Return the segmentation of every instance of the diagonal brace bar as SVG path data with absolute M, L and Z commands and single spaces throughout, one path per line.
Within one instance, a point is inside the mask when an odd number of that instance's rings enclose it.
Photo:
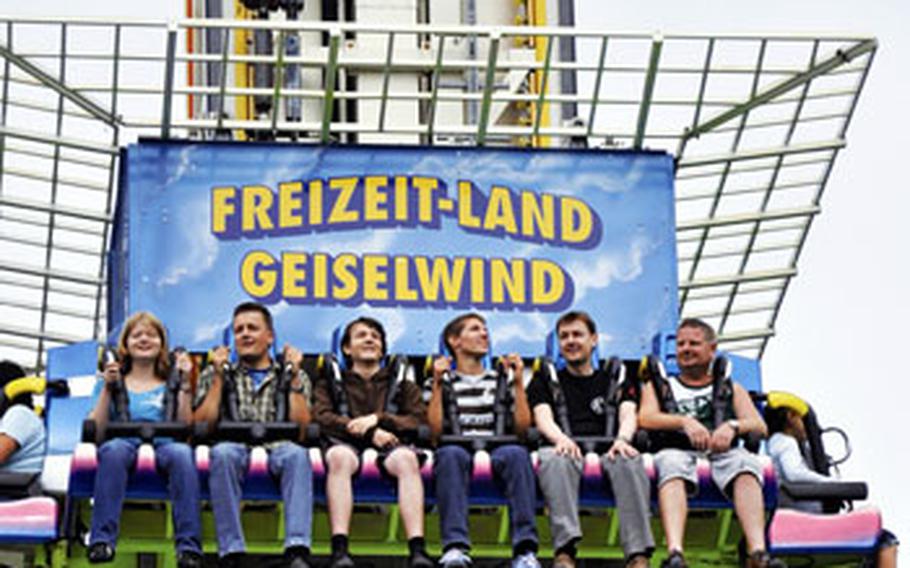
M 837 50 L 835 54 L 827 59 L 809 68 L 805 71 L 771 86 L 746 101 L 711 119 L 686 131 L 682 138 L 695 138 L 749 111 L 805 84 L 865 54 L 877 50 L 878 42 L 874 39 L 868 39 L 860 42 L 850 48 Z
M 633 143 L 634 149 L 641 149 L 643 144 L 650 107 L 653 98 L 653 94 L 663 43 L 663 36 L 657 33 L 653 38 L 649 62 L 649 66 L 647 71 L 637 123 L 637 128 Z
M 15 53 L 5 45 L 0 44 L 0 55 L 11 62 L 24 72 L 30 75 L 40 82 L 94 117 L 112 126 L 119 122 L 119 119 L 80 93 L 70 88 L 31 62 Z
M 481 146 L 485 145 L 492 100 L 492 95 L 495 79 L 495 73 L 501 35 L 499 32 L 495 32 L 490 35 L 490 41 L 488 58 L 482 102 L 478 124 L 477 144 Z

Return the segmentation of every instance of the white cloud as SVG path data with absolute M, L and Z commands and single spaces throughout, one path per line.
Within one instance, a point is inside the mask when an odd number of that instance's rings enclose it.
M 155 282 L 158 288 L 177 285 L 187 278 L 198 278 L 214 266 L 219 254 L 219 244 L 217 240 L 209 231 L 208 223 L 182 221 L 174 223 L 176 233 L 169 236 L 186 245 L 180 249 L 183 253 L 176 258 L 174 264 L 162 269 L 162 276 Z M 206 202 L 203 198 L 201 207 L 199 201 L 186 205 L 194 213 L 180 216 L 184 219 L 207 219 L 208 215 L 205 211 Z
M 226 322 L 222 321 L 223 322 L 211 323 L 207 322 L 198 326 L 193 333 L 193 343 L 196 344 L 210 342 L 214 344 L 221 341 L 221 338 Z
M 567 269 L 572 276 L 575 288 L 575 302 L 581 301 L 589 291 L 607 288 L 614 279 L 623 282 L 632 281 L 641 275 L 643 271 L 642 260 L 653 246 L 643 234 L 632 239 L 628 250 L 623 255 L 605 254 L 596 258 L 593 262 L 589 259 L 576 261 L 568 264 Z
M 547 317 L 539 313 L 531 313 L 518 316 L 509 316 L 507 322 L 501 322 L 501 316 L 491 316 L 489 321 L 494 352 L 500 352 L 496 348 L 497 343 L 504 343 L 515 340 L 540 344 L 542 350 L 544 346 L 544 339 L 549 331 L 552 324 Z
M 165 186 L 169 186 L 179 180 L 186 172 L 195 168 L 194 163 L 190 160 L 190 156 L 193 152 L 195 148 L 194 146 L 187 146 L 179 151 L 179 162 L 173 173 L 168 178 L 165 182 Z

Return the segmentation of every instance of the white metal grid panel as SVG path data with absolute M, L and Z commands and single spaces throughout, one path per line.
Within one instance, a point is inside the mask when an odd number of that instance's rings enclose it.
M 707 36 L 585 32 L 556 28 L 340 24 L 336 23 L 184 20 L 168 26 L 161 22 L 16 19 L 0 17 L 0 245 L 0 355 L 40 367 L 46 347 L 104 333 L 104 253 L 112 209 L 118 146 L 145 134 L 206 139 L 276 137 L 297 141 L 546 146 L 575 144 L 598 148 L 660 148 L 675 155 L 681 315 L 703 317 L 719 329 L 724 348 L 759 357 L 773 333 L 775 321 L 836 158 L 846 142 L 847 130 L 878 44 L 873 37 L 766 35 Z M 287 34 L 296 34 L 304 47 L 300 55 L 238 53 L 246 35 L 266 28 L 279 48 Z M 278 77 L 291 65 L 300 65 L 302 83 L 293 89 L 281 83 L 260 89 L 236 82 L 256 63 L 271 65 Z M 187 49 L 208 32 L 218 34 L 225 49 L 209 54 Z M 242 118 L 237 111 L 254 94 L 271 101 L 271 109 Z M 558 73 L 575 72 L 578 94 L 558 93 Z M 559 62 L 557 41 L 575 40 L 577 61 Z M 301 120 L 288 121 L 285 106 L 292 97 L 302 102 Z M 209 85 L 198 82 L 206 65 L 224 79 Z M 577 120 L 562 121 L 562 107 L 575 109 Z

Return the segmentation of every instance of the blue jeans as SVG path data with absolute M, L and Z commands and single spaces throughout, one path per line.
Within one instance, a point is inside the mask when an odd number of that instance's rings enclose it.
M 437 501 L 439 512 L 441 537 L 443 548 L 458 545 L 468 548 L 470 544 L 468 524 L 468 497 L 473 461 L 473 455 L 462 447 L 450 445 L 441 447 L 435 452 L 434 473 Z M 495 480 L 499 483 L 508 502 L 512 547 L 523 542 L 538 542 L 535 520 L 536 483 L 528 452 L 525 448 L 517 445 L 503 445 L 491 451 L 491 461 Z
M 245 543 L 240 515 L 241 487 L 249 466 L 250 450 L 246 445 L 233 442 L 220 442 L 211 449 L 209 486 L 218 542 L 218 548 L 220 556 L 245 551 Z M 285 510 L 285 548 L 296 546 L 311 546 L 312 502 L 312 473 L 308 450 L 294 443 L 286 442 L 269 451 L 268 466 L 270 474 L 278 480 Z
M 98 470 L 95 478 L 94 499 L 90 538 L 90 544 L 105 543 L 115 549 L 119 531 L 120 517 L 130 471 L 135 467 L 139 443 L 137 439 L 116 438 L 103 443 L 98 450 Z M 168 442 L 155 446 L 155 459 L 157 470 L 167 476 L 167 487 L 172 506 L 176 548 L 178 552 L 189 551 L 201 553 L 200 539 L 201 531 L 199 511 L 200 495 L 199 480 L 192 449 L 185 443 Z

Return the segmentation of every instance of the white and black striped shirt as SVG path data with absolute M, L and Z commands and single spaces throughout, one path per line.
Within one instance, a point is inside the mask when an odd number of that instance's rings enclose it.
M 462 435 L 473 436 L 489 436 L 495 433 L 495 417 L 494 408 L 497 385 L 497 373 L 491 370 L 481 375 L 466 375 L 452 372 L 451 377 L 451 386 L 457 401 L 459 419 Z M 505 401 L 505 408 L 511 411 L 512 403 L 511 384 Z M 425 395 L 428 399 L 430 391 L 427 390 Z

